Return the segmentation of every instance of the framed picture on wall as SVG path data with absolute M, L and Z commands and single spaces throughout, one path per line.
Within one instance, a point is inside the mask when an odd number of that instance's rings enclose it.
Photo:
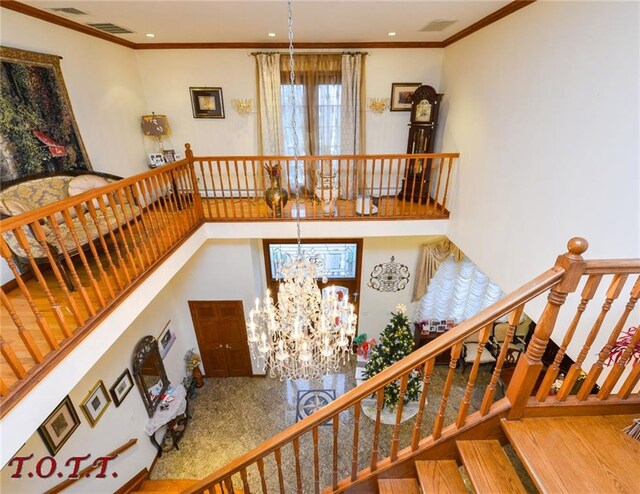
M 194 118 L 225 118 L 222 90 L 220 87 L 190 87 L 191 100 L 193 115 Z
M 413 96 L 413 94 L 417 88 L 421 86 L 421 83 L 392 83 L 390 111 L 411 111 Z
M 50 453 L 53 457 L 58 452 L 79 426 L 80 420 L 68 395 L 63 400 L 42 424 L 38 429 L 38 432 Z
M 116 407 L 119 407 L 133 386 L 132 376 L 129 369 L 125 369 L 125 371 L 121 374 L 113 385 L 110 389 L 110 393 L 114 403 Z
M 111 401 L 108 394 L 105 386 L 102 380 L 99 380 L 93 387 L 82 401 L 80 406 L 91 427 L 94 427 L 103 415 Z
M 168 321 L 158 338 L 158 344 L 162 360 L 164 359 L 169 351 L 171 347 L 176 339 L 176 335 L 170 320 Z

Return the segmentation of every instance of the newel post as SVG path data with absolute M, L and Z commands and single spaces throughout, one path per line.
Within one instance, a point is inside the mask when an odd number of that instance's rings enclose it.
M 560 310 L 565 301 L 568 294 L 576 290 L 585 269 L 585 262 L 581 256 L 588 249 L 588 243 L 584 238 L 574 237 L 568 241 L 568 252 L 557 258 L 554 268 L 564 270 L 564 275 L 560 282 L 550 290 L 547 303 L 538 322 L 525 354 L 520 357 L 506 393 L 511 405 L 511 409 L 508 416 L 509 420 L 521 417 L 543 366 L 541 359 L 554 328 Z
M 193 193 L 194 195 L 194 202 L 197 214 L 198 219 L 203 220 L 204 218 L 204 213 L 201 196 L 200 197 L 199 184 L 198 179 L 195 172 L 195 165 L 193 151 L 192 151 L 190 143 L 185 143 L 185 156 L 189 164 L 189 171 L 194 189 Z

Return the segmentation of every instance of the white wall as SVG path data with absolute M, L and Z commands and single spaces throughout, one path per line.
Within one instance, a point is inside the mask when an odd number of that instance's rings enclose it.
M 232 109 L 231 100 L 235 98 L 252 98 L 256 107 L 257 99 L 255 59 L 250 54 L 251 50 L 226 49 L 222 50 L 139 50 L 136 54 L 148 105 L 146 111 L 167 114 L 172 130 L 171 142 L 175 149 L 182 152 L 184 143 L 189 142 L 197 155 L 258 155 L 258 125 L 256 112 L 242 118 Z M 390 97 L 392 82 L 420 82 L 438 87 L 440 76 L 443 49 L 374 49 L 366 59 L 366 97 Z M 383 153 L 402 152 L 406 151 L 408 112 L 385 112 L 382 116 L 367 112 L 366 151 L 370 153 Z M 188 87 L 222 87 L 226 119 L 193 119 Z
M 134 51 L 127 48 L 2 8 L 1 15 L 1 44 L 5 46 L 62 56 L 61 68 L 78 126 L 94 170 L 128 176 L 147 170 L 139 117 L 147 110 Z
M 448 236 L 508 293 L 552 265 L 557 255 L 565 251 L 567 239 L 579 234 L 591 243 L 586 258 L 619 258 L 640 256 L 640 170 L 638 156 L 639 63 L 638 2 L 537 2 L 445 49 L 441 90 L 445 93 L 445 150 L 461 152 Z

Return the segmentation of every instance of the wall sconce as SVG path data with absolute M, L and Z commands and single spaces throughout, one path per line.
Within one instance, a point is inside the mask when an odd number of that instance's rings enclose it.
M 153 113 L 150 115 L 143 115 L 141 118 L 141 126 L 144 136 L 157 137 L 160 152 L 164 151 L 162 139 L 170 134 L 171 130 L 166 115 L 157 115 Z
M 253 100 L 250 98 L 246 99 L 232 99 L 232 105 L 236 112 L 241 116 L 247 115 L 252 112 Z
M 368 103 L 368 107 L 371 112 L 379 114 L 383 113 L 389 106 L 390 98 L 369 98 Z

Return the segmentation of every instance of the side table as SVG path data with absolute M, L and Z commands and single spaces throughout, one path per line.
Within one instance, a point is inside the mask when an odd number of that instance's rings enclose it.
M 185 388 L 182 384 L 178 384 L 172 383 L 170 387 L 174 391 L 171 395 L 173 399 L 165 410 L 158 408 L 154 414 L 147 422 L 145 426 L 145 433 L 149 436 L 152 443 L 158 450 L 158 456 L 161 457 L 163 452 L 168 451 L 174 448 L 179 450 L 178 443 L 184 434 L 189 419 L 188 410 L 188 401 Z M 156 436 L 157 431 L 161 429 L 166 426 L 165 434 L 161 443 L 158 443 Z M 168 441 L 163 440 L 166 437 Z

